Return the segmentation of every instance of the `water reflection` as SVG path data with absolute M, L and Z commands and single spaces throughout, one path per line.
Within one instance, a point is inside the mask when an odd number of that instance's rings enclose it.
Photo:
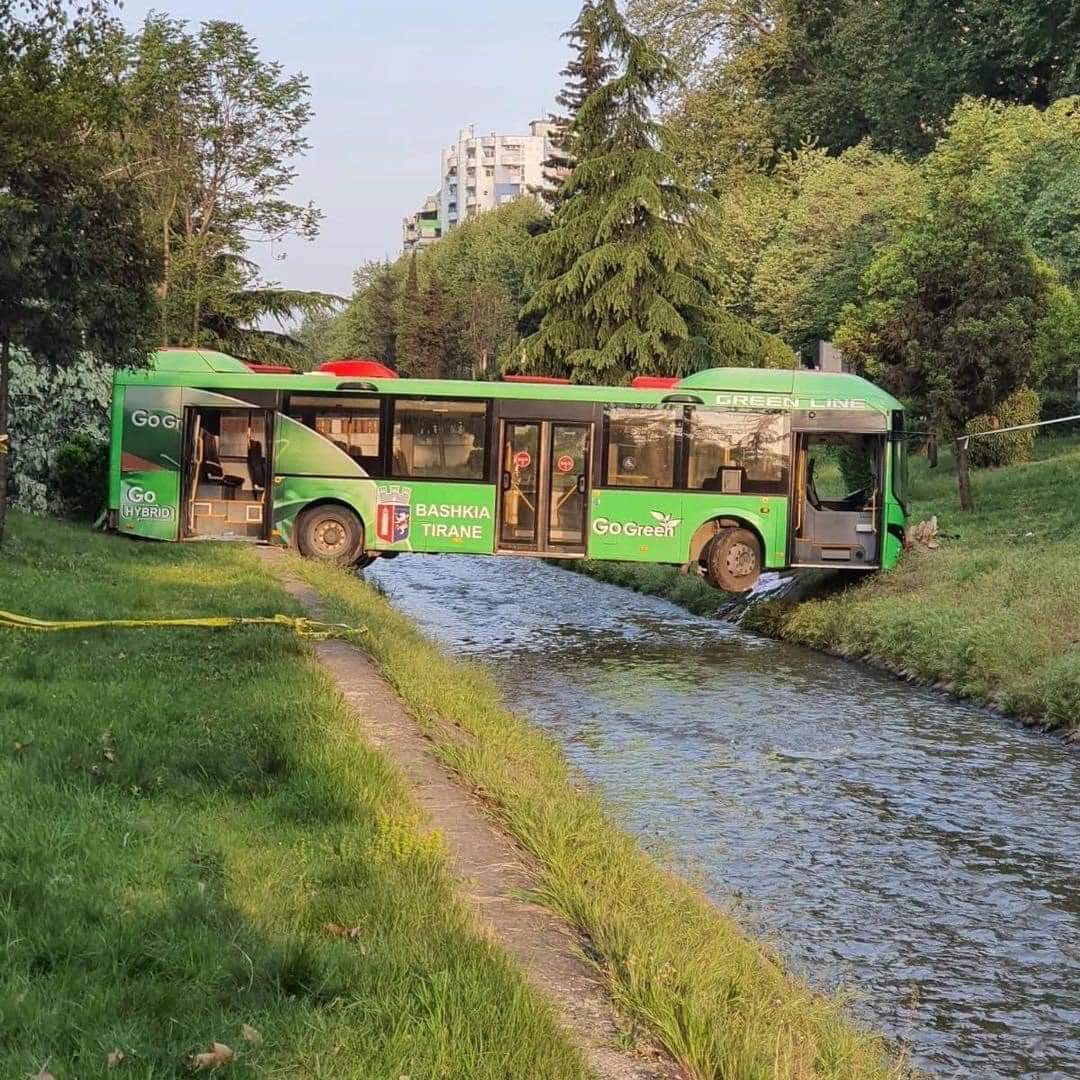
M 982 712 L 848 664 L 750 636 L 733 626 L 692 616 L 678 608 L 530 560 L 408 557 L 369 571 L 397 604 L 455 650 L 489 660 L 507 698 L 559 738 L 573 762 L 603 789 L 625 823 L 781 949 L 794 967 L 823 987 L 846 986 L 858 994 L 854 1007 L 878 1028 L 912 1041 L 917 1064 L 947 1077 L 1080 1077 L 1080 818 L 1076 806 L 1080 755 L 1055 740 L 1032 735 Z

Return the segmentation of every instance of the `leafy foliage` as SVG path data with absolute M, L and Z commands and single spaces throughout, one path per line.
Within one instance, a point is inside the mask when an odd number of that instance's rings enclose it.
M 251 241 L 274 241 L 290 234 L 314 238 L 322 214 L 313 206 L 290 203 L 283 195 L 296 178 L 295 159 L 309 148 L 303 133 L 311 115 L 307 80 L 301 75 L 286 76 L 280 64 L 263 60 L 250 34 L 237 24 L 212 19 L 192 34 L 183 21 L 151 13 L 137 36 L 119 42 L 130 72 L 123 85 L 129 119 L 124 132 L 125 169 L 138 185 L 145 228 L 160 250 L 162 260 L 160 338 L 163 344 L 208 345 L 259 360 L 297 361 L 298 341 L 284 329 L 299 315 L 314 315 L 334 307 L 337 297 L 286 289 L 262 280 L 254 263 L 244 257 Z M 276 321 L 280 331 L 265 330 L 266 320 Z
M 1031 460 L 1035 437 L 1034 428 L 974 439 L 969 443 L 969 459 L 972 466 L 978 468 L 1007 466 Z M 966 424 L 965 432 L 970 435 L 1039 422 L 1041 404 L 1039 395 L 1028 387 L 1020 387 L 999 404 L 992 415 L 977 416 Z
M 798 347 L 831 338 L 844 305 L 860 299 L 863 275 L 879 246 L 895 235 L 920 211 L 926 193 L 919 173 L 897 157 L 874 152 L 865 144 L 833 157 L 813 148 L 788 158 L 778 178 L 790 188 L 791 200 L 770 244 L 760 253 L 750 286 L 752 308 L 760 325 Z
M 58 370 L 75 362 L 138 365 L 145 359 L 154 300 L 151 287 L 158 274 L 141 230 L 133 186 L 112 171 L 123 106 L 110 75 L 109 52 L 102 44 L 117 32 L 107 6 L 94 2 L 70 12 L 64 3 L 0 1 L 0 96 L 5 121 L 0 139 L 0 437 L 8 432 L 9 406 L 20 407 L 10 393 L 14 354 L 18 349 L 41 365 Z M 0 540 L 3 535 L 11 454 L 0 454 Z
M 1048 280 L 1016 227 L 999 209 L 953 184 L 934 195 L 927 215 L 880 252 L 865 274 L 866 303 L 845 308 L 836 339 L 839 346 L 867 375 L 900 396 L 911 399 L 925 411 L 936 429 L 957 434 L 977 415 L 990 412 L 1028 379 L 1037 359 L 1038 325 L 1048 303 Z M 962 454 L 957 458 L 962 502 L 968 505 L 966 463 Z
M 11 362 L 11 428 L 14 498 L 14 507 L 36 514 L 65 513 L 64 495 L 56 485 L 57 451 L 71 438 L 107 444 L 110 434 L 111 377 L 108 369 L 94 358 L 85 354 L 62 366 L 48 366 L 35 361 L 27 352 L 15 352 Z
M 1080 283 L 1080 97 L 1059 99 L 1046 109 L 967 99 L 959 104 L 949 121 L 947 137 L 940 141 L 925 165 L 931 182 L 940 185 L 952 181 L 966 183 L 978 196 L 994 200 L 1021 229 L 1037 253 L 1053 266 L 1072 287 Z
M 354 292 L 341 314 L 330 318 L 310 317 L 301 334 L 311 363 L 342 356 L 370 356 L 397 367 L 404 333 L 404 348 L 415 357 L 417 347 L 408 340 L 413 331 L 408 324 L 424 305 L 422 286 L 435 273 L 447 295 L 440 313 L 440 334 L 455 342 L 454 370 L 463 373 L 495 370 L 497 358 L 510 356 L 518 341 L 517 313 L 529 294 L 526 280 L 530 234 L 542 226 L 544 213 L 532 198 L 519 198 L 497 209 L 471 218 L 430 248 L 416 254 L 415 295 L 410 288 L 412 253 L 392 263 L 370 262 L 361 267 L 354 276 Z
M 57 449 L 52 477 L 56 493 L 68 515 L 92 521 L 107 506 L 110 447 L 108 440 L 96 438 L 86 433 L 75 433 Z
M 446 331 L 457 324 L 458 314 L 455 303 L 436 271 L 431 271 L 426 286 L 416 299 L 409 323 L 408 350 L 400 355 L 399 362 L 402 374 L 408 377 L 436 379 L 471 377 L 472 372 L 461 352 L 458 333 Z
M 873 4 L 849 0 L 634 0 L 630 9 L 636 23 L 670 48 L 693 77 L 685 100 L 699 119 L 725 114 L 743 118 L 736 125 L 767 131 L 771 147 L 792 150 L 812 139 L 835 153 L 869 138 L 877 148 L 921 156 L 931 150 L 957 103 L 966 96 L 1045 107 L 1054 99 L 1080 91 L 1080 66 L 1076 60 L 1080 31 L 1080 14 L 1072 0 L 972 0 L 963 4 L 938 0 L 884 0 Z

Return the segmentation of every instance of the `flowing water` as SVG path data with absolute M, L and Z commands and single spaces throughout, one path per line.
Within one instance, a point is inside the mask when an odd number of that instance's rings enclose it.
M 487 661 L 511 705 L 527 713 L 561 742 L 573 764 L 602 789 L 622 821 L 664 859 L 695 879 L 821 988 L 845 987 L 855 994 L 854 1009 L 880 1031 L 910 1041 L 914 1063 L 942 1077 L 1080 1077 L 1080 753 L 1058 740 L 1033 734 L 983 711 L 848 663 L 752 636 L 727 623 L 699 618 L 671 605 L 527 559 L 409 556 L 368 570 L 396 605 L 454 651 Z

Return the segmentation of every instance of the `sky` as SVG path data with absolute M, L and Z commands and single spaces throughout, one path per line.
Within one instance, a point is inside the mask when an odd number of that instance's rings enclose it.
M 527 133 L 528 122 L 551 113 L 569 51 L 559 35 L 574 21 L 581 0 L 501 0 L 480 4 L 449 0 L 361 0 L 352 4 L 336 0 L 176 0 L 170 4 L 126 0 L 121 17 L 133 29 L 154 9 L 197 24 L 209 18 L 241 22 L 254 37 L 264 59 L 282 62 L 287 73 L 303 72 L 310 81 L 314 118 L 306 131 L 313 148 L 297 163 L 298 177 L 288 197 L 297 202 L 313 201 L 324 213 L 320 234 L 313 242 L 292 239 L 252 250 L 267 278 L 287 286 L 349 295 L 353 271 L 365 260 L 400 254 L 401 220 L 439 187 L 440 150 L 455 141 L 460 129 L 474 123 L 478 132 Z

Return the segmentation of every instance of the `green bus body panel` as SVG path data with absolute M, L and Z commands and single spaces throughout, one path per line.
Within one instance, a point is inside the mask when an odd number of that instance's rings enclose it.
M 496 486 L 491 484 L 406 480 L 379 480 L 376 486 L 376 516 L 380 504 L 385 508 L 383 514 L 391 514 L 395 508 L 407 509 L 407 536 L 395 540 L 376 535 L 372 546 L 375 550 L 489 554 L 495 551 L 495 534 Z M 370 528 L 378 530 L 378 516 Z
M 287 544 L 294 544 L 296 519 L 305 507 L 322 502 L 337 502 L 351 507 L 363 521 L 365 528 L 365 548 L 370 551 L 482 554 L 493 554 L 495 547 L 495 515 L 496 489 L 495 485 L 403 480 L 384 480 L 291 476 L 275 475 L 273 516 L 276 539 Z M 398 507 L 406 512 L 398 518 L 408 523 L 399 527 L 400 540 L 379 535 L 379 503 L 385 506 L 384 514 L 392 514 Z
M 711 492 L 694 492 L 615 489 L 600 489 L 592 492 L 587 555 L 591 558 L 615 561 L 641 561 L 680 564 L 688 561 L 694 536 L 702 525 L 717 518 L 738 519 L 757 532 L 763 540 L 766 568 L 778 568 L 786 564 L 787 499 L 779 496 L 719 495 Z
M 224 354 L 197 350 L 166 350 L 156 354 L 147 370 L 119 370 L 114 378 L 110 504 L 122 532 L 162 540 L 179 539 L 184 407 L 258 408 L 230 395 L 252 391 L 318 393 L 355 392 L 397 396 L 650 405 L 686 402 L 731 409 L 871 411 L 888 418 L 903 405 L 871 383 L 852 375 L 765 369 L 716 369 L 689 376 L 671 389 L 639 390 L 631 388 L 534 383 L 352 378 L 318 373 L 254 373 L 242 362 Z M 492 554 L 497 548 L 497 488 L 493 484 L 372 478 L 342 449 L 293 418 L 275 412 L 272 502 L 273 539 L 294 544 L 297 518 L 305 507 L 321 502 L 337 502 L 352 508 L 364 522 L 366 550 Z M 766 569 L 788 565 L 789 500 L 784 496 L 722 495 L 716 492 L 597 488 L 590 491 L 586 554 L 597 559 L 681 564 L 688 560 L 694 536 L 705 523 L 717 518 L 737 519 L 756 531 L 763 541 Z M 891 442 L 886 464 L 881 566 L 891 569 L 900 558 L 906 514 L 894 494 L 895 451 Z
M 128 386 L 123 398 L 122 413 L 123 434 L 119 454 L 113 453 L 111 486 L 115 492 L 119 531 L 141 537 L 164 540 L 179 539 L 180 468 L 183 440 L 182 390 L 178 387 Z
M 346 452 L 318 433 L 290 417 L 278 413 L 275 418 L 274 474 L 286 474 L 290 476 L 306 476 L 352 478 L 365 478 L 368 474 Z

